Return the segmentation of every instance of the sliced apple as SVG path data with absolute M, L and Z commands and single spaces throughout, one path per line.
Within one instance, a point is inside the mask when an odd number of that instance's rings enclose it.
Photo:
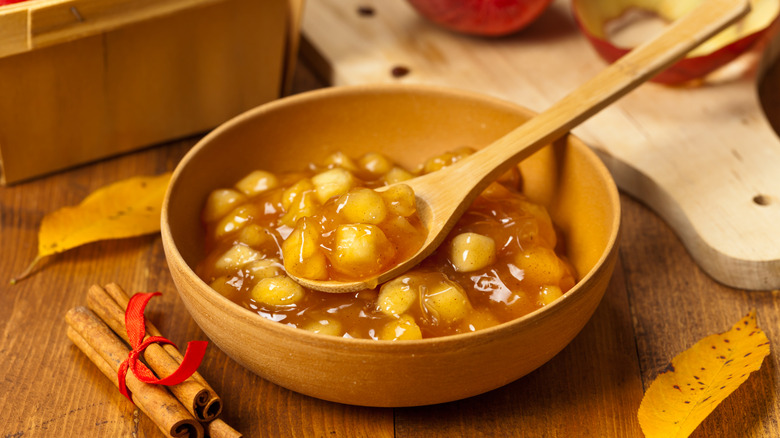
M 411 5 L 425 18 L 443 27 L 456 32 L 467 34 L 483 36 L 503 36 L 519 31 L 534 21 L 550 4 L 552 0 L 407 0 Z
M 648 40 L 658 33 L 669 23 L 684 15 L 705 0 L 573 0 L 572 5 L 574 16 L 579 27 L 601 57 L 608 62 L 613 62 L 641 43 Z M 751 0 L 751 12 L 741 20 L 703 43 L 684 58 L 656 76 L 652 81 L 665 84 L 680 84 L 703 77 L 731 61 L 750 48 L 770 27 L 777 18 L 780 11 L 780 0 Z

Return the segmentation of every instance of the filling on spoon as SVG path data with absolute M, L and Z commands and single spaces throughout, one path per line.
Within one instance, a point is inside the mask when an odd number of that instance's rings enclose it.
M 348 170 L 337 168 L 315 175 L 311 180 L 326 179 L 329 185 L 339 186 L 336 193 L 310 215 L 299 218 L 291 234 L 286 238 L 281 248 L 285 269 L 294 276 L 314 280 L 329 280 L 344 281 L 368 279 L 376 276 L 415 254 L 423 244 L 427 233 L 417 214 L 415 195 L 410 186 L 398 184 L 380 192 L 364 187 L 348 187 L 352 184 L 342 184 L 340 180 L 353 178 Z M 317 184 L 314 192 L 318 194 L 322 185 Z M 335 179 L 340 181 L 334 184 L 329 182 Z
M 373 277 L 417 251 L 427 235 L 417 215 L 413 191 L 402 183 L 379 193 L 374 188 L 395 183 L 442 168 L 474 152 L 468 147 L 431 158 L 415 171 L 405 170 L 381 154 L 370 153 L 354 160 L 338 152 L 319 165 L 312 165 L 298 173 L 277 174 L 256 170 L 238 181 L 234 187 L 213 190 L 201 215 L 206 226 L 207 257 L 198 265 L 198 275 L 224 296 L 269 319 L 319 333 L 345 337 L 396 340 L 435 337 L 478 330 L 514 319 L 553 302 L 575 284 L 574 270 L 562 254 L 563 245 L 544 207 L 529 202 L 521 192 L 521 175 L 515 168 L 489 187 L 476 199 L 439 248 L 416 268 L 376 288 L 353 293 L 333 294 L 304 289 L 285 274 L 314 279 L 353 280 Z

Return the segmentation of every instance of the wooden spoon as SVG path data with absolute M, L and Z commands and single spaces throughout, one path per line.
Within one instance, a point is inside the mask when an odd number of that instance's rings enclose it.
M 309 288 L 332 293 L 343 293 L 374 287 L 403 273 L 420 262 L 437 248 L 474 199 L 493 181 L 509 169 L 544 146 L 550 143 L 676 61 L 684 57 L 686 53 L 749 12 L 749 0 L 708 0 L 672 24 L 656 38 L 636 48 L 545 111 L 534 117 L 488 146 L 470 156 L 436 172 L 405 181 L 415 192 L 420 216 L 428 231 L 427 239 L 415 255 L 376 277 L 353 282 L 323 281 L 292 277 L 300 284 Z

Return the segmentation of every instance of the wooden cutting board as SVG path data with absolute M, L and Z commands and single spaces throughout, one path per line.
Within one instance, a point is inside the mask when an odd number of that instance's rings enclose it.
M 775 58 L 780 38 L 775 38 L 729 66 L 719 79 L 699 87 L 675 88 L 654 84 L 645 84 L 573 131 L 594 149 L 610 169 L 620 189 L 641 200 L 666 220 L 679 236 L 697 263 L 716 280 L 737 288 L 764 290 L 780 288 L 780 141 L 763 114 L 756 88 L 763 71 Z M 540 112 L 606 66 L 580 33 L 572 18 L 568 0 L 558 0 L 530 27 L 513 36 L 497 39 L 477 38 L 451 33 L 423 20 L 403 0 L 308 0 L 304 17 L 305 56 L 334 85 L 377 83 L 427 83 L 467 89 L 503 98 Z M 408 70 L 408 74 L 398 77 L 398 66 Z

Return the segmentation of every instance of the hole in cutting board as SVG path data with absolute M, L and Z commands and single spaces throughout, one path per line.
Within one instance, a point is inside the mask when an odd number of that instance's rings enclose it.
M 362 17 L 371 17 L 375 15 L 375 10 L 373 7 L 369 6 L 358 6 L 357 11 L 358 15 Z
M 769 196 L 761 194 L 757 195 L 753 197 L 753 202 L 758 205 L 761 206 L 766 206 L 772 203 L 772 198 Z
M 408 75 L 410 73 L 410 69 L 407 67 L 400 65 L 396 66 L 391 69 L 391 76 L 394 78 L 401 78 Z

